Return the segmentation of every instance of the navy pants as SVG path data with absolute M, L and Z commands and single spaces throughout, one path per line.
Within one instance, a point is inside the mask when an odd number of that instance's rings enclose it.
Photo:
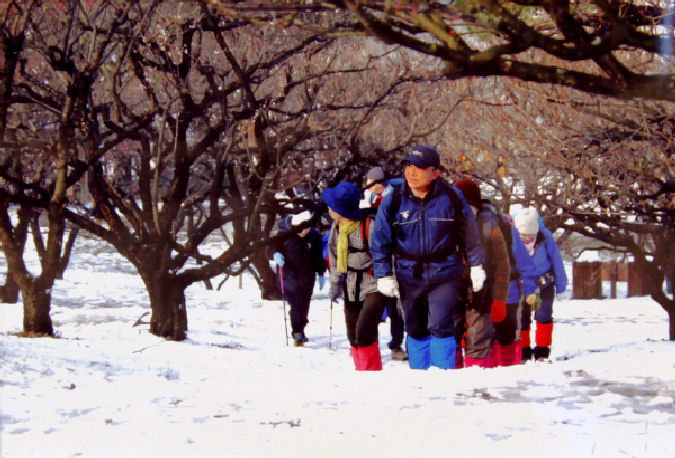
M 553 321 L 552 312 L 553 314 L 553 304 L 555 293 L 555 289 L 554 285 L 549 285 L 549 286 L 540 291 L 541 305 L 539 309 L 534 314 L 534 319 L 539 323 L 547 324 Z M 531 306 L 525 301 L 523 301 L 523 311 L 521 319 L 521 329 L 525 331 L 530 329 L 531 325 Z
M 387 344 L 389 349 L 401 348 L 403 342 L 404 332 L 404 321 L 401 312 L 397 306 L 397 298 L 386 298 L 386 308 L 390 323 L 391 341 Z
M 444 282 L 432 284 L 425 284 L 418 282 L 409 282 L 399 279 L 399 285 L 406 329 L 409 336 L 415 339 L 423 339 L 428 336 L 440 338 L 454 337 L 454 315 L 460 292 L 461 276 Z
M 310 306 L 310 302 L 313 290 L 313 283 L 306 285 L 298 285 L 298 287 L 291 290 L 287 289 L 284 292 L 284 298 L 289 303 L 290 309 L 290 317 L 292 332 L 304 332 L 305 327 L 308 322 L 308 314 Z

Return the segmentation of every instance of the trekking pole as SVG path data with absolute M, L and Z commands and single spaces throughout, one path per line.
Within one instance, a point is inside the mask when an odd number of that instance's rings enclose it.
M 286 346 L 288 346 L 288 331 L 287 327 L 286 308 L 286 304 L 284 292 L 284 283 L 283 268 L 279 266 L 279 273 L 281 289 L 282 297 L 283 308 L 284 320 L 285 333 L 286 341 Z
M 331 350 L 332 342 L 332 335 L 333 315 L 333 302 L 331 299 L 330 304 L 330 311 L 329 330 L 329 350 Z

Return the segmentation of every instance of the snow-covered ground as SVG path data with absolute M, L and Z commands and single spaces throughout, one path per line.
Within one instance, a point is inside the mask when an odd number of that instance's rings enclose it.
M 315 291 L 307 331 L 310 341 L 303 349 L 285 345 L 283 302 L 262 301 L 256 286 L 249 277 L 229 280 L 220 291 L 207 291 L 200 283 L 188 289 L 189 338 L 183 342 L 164 341 L 149 334 L 147 324 L 132 326 L 149 308 L 143 284 L 130 265 L 102 243 L 80 239 L 65 278 L 54 286 L 52 316 L 59 338 L 26 339 L 14 336 L 22 330 L 22 304 L 0 304 L 0 456 L 5 457 L 191 457 L 214 456 L 241 457 L 403 457 L 444 456 L 555 457 L 675 456 L 675 343 L 668 341 L 666 313 L 649 298 L 579 301 L 567 300 L 555 304 L 553 364 L 534 363 L 510 368 L 412 371 L 405 362 L 392 361 L 387 347 L 388 323 L 380 326 L 384 371 L 357 374 L 349 356 L 341 306 L 333 307 L 331 335 L 330 304 L 324 291 Z M 0 272 L 4 271 L 4 258 L 0 255 Z

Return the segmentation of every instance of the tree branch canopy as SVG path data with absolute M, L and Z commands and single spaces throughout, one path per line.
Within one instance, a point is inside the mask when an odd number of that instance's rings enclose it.
M 386 43 L 400 45 L 413 51 L 430 56 L 445 64 L 442 70 L 449 79 L 494 75 L 513 77 L 526 81 L 562 85 L 593 93 L 621 99 L 646 99 L 675 101 L 674 28 L 674 12 L 672 3 L 665 0 L 651 2 L 590 0 L 586 2 L 568 1 L 512 1 L 466 0 L 420 2 L 351 0 L 327 2 L 291 3 L 248 1 L 233 2 L 209 0 L 208 4 L 242 20 L 279 27 L 310 25 L 308 18 L 318 14 L 339 17 L 347 15 L 348 21 L 327 21 L 323 31 L 326 35 L 357 34 L 376 37 Z

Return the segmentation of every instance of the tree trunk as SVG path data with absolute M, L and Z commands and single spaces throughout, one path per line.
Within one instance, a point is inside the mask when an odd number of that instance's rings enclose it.
M 22 256 L 24 251 L 27 238 L 27 233 L 33 211 L 31 208 L 21 207 L 18 212 L 18 222 L 14 231 L 14 244 L 19 255 Z M 8 263 L 7 267 L 6 282 L 0 289 L 0 300 L 4 303 L 18 303 L 19 286 L 15 279 L 15 273 L 17 270 L 15 263 Z
M 141 272 L 140 273 L 146 285 L 150 299 L 151 312 L 150 325 L 150 332 L 154 335 L 172 340 L 181 341 L 185 339 L 187 328 L 187 319 L 185 293 L 185 286 L 176 280 L 175 276 L 164 273 L 156 273 L 156 265 L 149 268 L 147 273 Z
M 250 257 L 251 263 L 255 268 L 258 274 L 255 276 L 261 291 L 262 300 L 281 300 L 281 294 L 278 288 L 276 276 L 269 265 L 269 261 L 262 251 L 261 253 L 256 253 Z
M 671 341 L 675 341 L 675 310 L 672 310 L 668 312 L 669 320 L 669 340 Z
M 0 289 L 1 296 L 0 300 L 4 303 L 18 303 L 18 297 L 19 287 L 13 277 L 12 269 L 9 265 L 7 268 L 6 282 L 5 285 L 1 286 Z
M 25 236 L 20 234 L 18 243 L 16 235 L 18 230 L 13 230 L 10 217 L 7 211 L 7 203 L 0 201 L 0 243 L 3 248 L 7 260 L 8 272 L 19 287 L 22 295 L 24 314 L 24 333 L 29 334 L 48 335 L 53 337 L 53 327 L 50 314 L 51 291 L 54 280 L 53 258 L 57 259 L 60 252 L 60 239 L 62 235 L 60 222 L 50 220 L 50 238 L 49 249 L 53 256 L 49 259 L 40 259 L 42 266 L 42 273 L 37 278 L 28 271 L 23 260 Z M 53 220 L 60 216 L 58 211 L 53 211 Z M 32 212 L 24 213 L 21 209 L 19 214 L 28 215 Z
M 23 307 L 24 315 L 23 326 L 25 334 L 40 335 L 46 335 L 53 336 L 53 328 L 50 316 L 51 293 L 51 289 L 45 289 L 39 282 L 32 282 L 29 286 L 23 288 L 22 292 L 23 300 Z

